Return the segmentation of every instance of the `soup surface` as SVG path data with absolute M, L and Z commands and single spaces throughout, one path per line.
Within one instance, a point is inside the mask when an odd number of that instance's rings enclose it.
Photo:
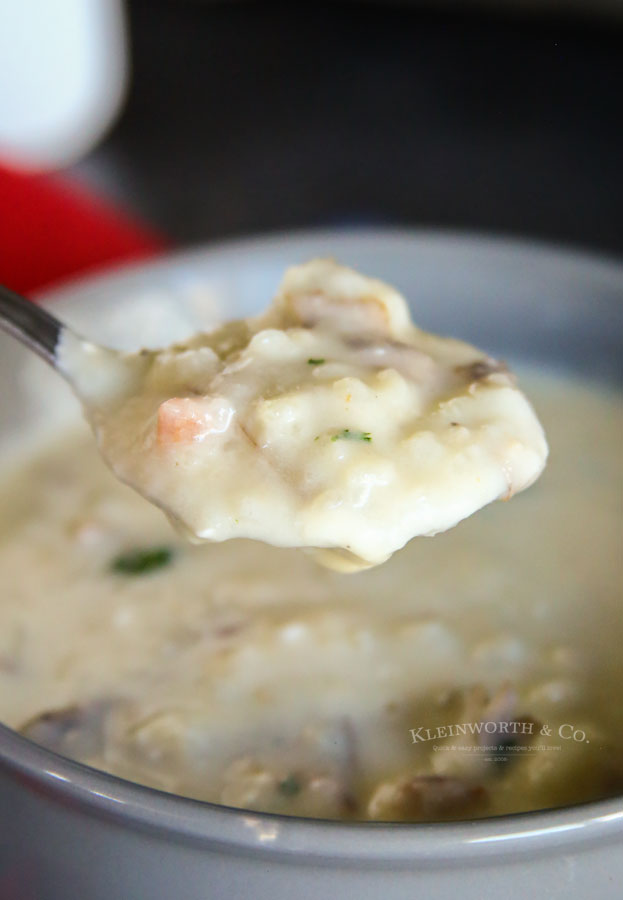
M 4 476 L 0 490 L 0 720 L 61 753 L 139 783 L 227 805 L 299 815 L 352 819 L 441 820 L 529 810 L 607 796 L 623 788 L 621 677 L 621 446 L 623 419 L 619 397 L 567 377 L 526 372 L 521 377 L 548 435 L 552 456 L 540 482 L 509 505 L 497 503 L 434 539 L 417 538 L 382 567 L 350 576 L 323 569 L 301 554 L 244 540 L 192 547 L 179 538 L 161 512 L 116 480 L 101 461 L 86 426 L 73 429 Z

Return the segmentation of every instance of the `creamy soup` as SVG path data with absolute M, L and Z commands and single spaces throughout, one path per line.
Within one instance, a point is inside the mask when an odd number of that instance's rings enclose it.
M 416 535 L 432 535 L 449 528 L 493 500 L 509 497 L 533 483 L 544 467 L 548 447 L 536 415 L 504 366 L 466 343 L 421 331 L 411 321 L 405 299 L 392 288 L 327 259 L 289 268 L 272 305 L 261 317 L 228 323 L 217 330 L 168 349 L 119 356 L 66 335 L 58 353 L 61 366 L 76 384 L 103 453 L 117 475 L 164 509 L 193 539 L 217 541 L 238 537 L 258 539 L 277 546 L 310 548 L 320 562 L 342 569 L 358 569 L 382 562 Z
M 541 480 L 509 505 L 496 503 L 433 540 L 418 538 L 384 565 L 360 574 L 344 575 L 319 567 L 300 553 L 245 540 L 191 546 L 178 536 L 162 513 L 115 479 L 100 459 L 86 426 L 68 432 L 16 470 L 6 471 L 0 489 L 0 719 L 27 736 L 63 754 L 134 781 L 184 795 L 238 807 L 317 817 L 413 821 L 464 818 L 534 809 L 606 796 L 623 788 L 621 561 L 621 405 L 618 396 L 569 378 L 527 372 L 522 379 L 548 434 L 552 457 Z

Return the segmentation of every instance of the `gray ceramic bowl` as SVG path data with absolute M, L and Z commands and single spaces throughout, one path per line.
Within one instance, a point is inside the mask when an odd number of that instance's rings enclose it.
M 533 893 L 550 898 L 619 897 L 623 878 L 623 800 L 615 799 L 557 810 L 441 825 L 350 824 L 264 815 L 183 799 L 120 780 L 59 757 L 0 726 L 0 899 L 7 900 L 61 900 L 256 898 L 427 898 L 523 897 Z M 88 334 L 121 346 L 175 339 L 219 317 L 244 315 L 259 308 L 272 293 L 285 266 L 318 254 L 330 255 L 398 285 L 413 302 L 421 326 L 459 335 L 509 360 L 530 360 L 579 371 L 592 378 L 620 382 L 623 314 L 623 268 L 615 263 L 536 245 L 453 235 L 388 231 L 305 234 L 232 243 L 179 255 L 72 285 L 49 297 L 57 313 Z M 0 339 L 0 376 L 5 389 L 0 400 L 1 446 L 6 450 L 16 439 L 54 427 L 77 411 L 60 380 L 7 338 Z M 25 406 L 16 413 L 15 394 Z

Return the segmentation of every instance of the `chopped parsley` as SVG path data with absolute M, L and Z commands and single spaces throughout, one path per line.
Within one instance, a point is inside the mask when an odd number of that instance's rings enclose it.
M 133 575 L 141 575 L 163 567 L 169 564 L 174 556 L 171 549 L 167 547 L 153 547 L 151 548 L 135 548 L 119 555 L 111 563 L 111 570 L 120 574 Z
M 278 790 L 284 795 L 289 797 L 294 796 L 300 792 L 302 786 L 298 778 L 294 774 L 290 774 L 278 784 Z
M 331 441 L 344 440 L 356 440 L 368 442 L 372 441 L 371 432 L 353 431 L 347 428 L 331 436 Z
M 309 358 L 307 361 L 309 365 L 315 366 L 317 365 L 321 365 L 325 363 L 325 359 L 323 358 Z

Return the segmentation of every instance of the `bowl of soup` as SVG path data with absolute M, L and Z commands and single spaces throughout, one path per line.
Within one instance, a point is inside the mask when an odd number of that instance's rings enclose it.
M 401 896 L 419 889 L 425 897 L 539 889 L 553 896 L 583 896 L 590 887 L 606 897 L 622 873 L 617 849 L 623 820 L 623 713 L 618 700 L 622 679 L 621 555 L 622 419 L 620 355 L 623 271 L 617 263 L 538 245 L 475 236 L 377 230 L 276 236 L 200 249 L 67 286 L 42 300 L 85 336 L 121 349 L 157 348 L 228 320 L 258 313 L 273 296 L 285 267 L 327 255 L 399 287 L 420 327 L 470 341 L 511 366 L 543 425 L 551 451 L 545 472 L 536 484 L 509 503 L 494 503 L 442 535 L 414 539 L 382 566 L 352 574 L 323 569 L 305 554 L 244 539 L 194 547 L 178 536 L 162 513 L 115 479 L 100 458 L 70 389 L 25 350 L 1 336 L 0 615 L 0 789 L 3 811 L 2 870 L 8 895 L 118 897 L 343 896 Z

